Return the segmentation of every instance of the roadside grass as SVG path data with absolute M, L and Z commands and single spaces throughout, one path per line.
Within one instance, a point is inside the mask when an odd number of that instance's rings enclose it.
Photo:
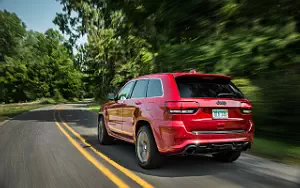
M 17 115 L 34 109 L 45 107 L 51 105 L 49 104 L 44 104 L 39 103 L 35 104 L 27 104 L 17 105 L 19 104 L 6 106 L 4 105 L 0 105 L 0 122 L 4 121 Z
M 44 98 L 39 100 L 25 103 L 16 103 L 4 104 L 0 104 L 0 122 L 4 121 L 15 116 L 31 110 L 44 107 L 55 104 L 61 103 L 64 101 L 57 101 L 51 98 Z
M 4 121 L 17 115 L 31 110 L 48 106 L 58 104 L 80 102 L 80 99 L 76 98 L 74 98 L 67 100 L 61 97 L 58 97 L 54 98 L 42 98 L 38 100 L 30 102 L 20 103 L 14 103 L 4 104 L 0 104 L 0 122 Z M 89 105 L 94 105 L 90 108 L 94 109 L 94 111 L 98 112 L 99 108 L 99 105 L 96 105 L 96 103 L 92 103 Z
M 300 147 L 289 144 L 282 142 L 267 139 L 263 138 L 255 138 L 253 147 L 252 148 L 249 152 L 250 153 L 259 156 L 267 158 L 271 160 L 277 161 L 289 164 L 295 164 L 300 165 Z
M 100 105 L 97 103 L 92 103 L 88 104 L 88 109 L 91 111 L 98 113 L 100 108 Z

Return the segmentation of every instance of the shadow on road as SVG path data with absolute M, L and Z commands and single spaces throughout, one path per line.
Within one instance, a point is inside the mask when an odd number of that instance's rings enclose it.
M 121 141 L 116 141 L 114 145 L 103 146 L 98 143 L 97 136 L 82 135 L 86 141 L 99 151 L 106 155 L 123 166 L 133 171 L 134 171 L 149 175 L 163 177 L 174 177 L 193 176 L 197 176 L 210 175 L 226 171 L 235 169 L 236 168 L 235 164 L 230 165 L 218 163 L 207 156 L 189 156 L 185 157 L 181 156 L 170 156 L 166 158 L 162 167 L 158 169 L 146 170 L 143 169 L 137 164 L 136 159 L 134 145 L 126 143 Z
M 55 110 L 35 110 L 37 111 L 33 111 L 27 112 L 23 114 L 17 116 L 13 118 L 13 122 L 14 120 L 25 121 L 33 121 L 50 122 L 55 122 L 54 115 Z
M 34 110 L 17 116 L 12 119 L 12 120 L 25 121 L 31 121 L 50 122 L 54 122 L 60 118 L 58 117 L 62 117 L 62 118 L 65 122 L 72 123 L 76 123 L 71 125 L 73 126 L 90 127 L 95 127 L 98 125 L 95 122 L 97 118 L 96 114 L 91 112 L 84 109 L 65 109 L 67 110 L 61 109 L 46 109 L 44 110 Z M 87 107 L 84 105 L 77 105 L 75 106 L 79 108 L 82 107 Z M 55 113 L 56 120 L 55 121 L 54 114 Z

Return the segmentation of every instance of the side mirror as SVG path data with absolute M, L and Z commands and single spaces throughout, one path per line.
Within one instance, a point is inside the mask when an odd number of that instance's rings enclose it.
M 108 95 L 108 99 L 111 100 L 115 100 L 115 96 L 114 93 L 109 93 Z

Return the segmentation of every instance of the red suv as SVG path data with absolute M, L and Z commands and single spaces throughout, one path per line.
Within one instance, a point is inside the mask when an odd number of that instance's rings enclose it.
M 168 73 L 148 75 L 139 77 L 128 82 L 119 92 L 116 96 L 109 96 L 110 102 L 103 105 L 99 114 L 98 123 L 98 139 L 101 144 L 110 144 L 116 138 L 135 144 L 136 155 L 139 165 L 145 168 L 154 168 L 159 166 L 162 162 L 164 156 L 169 155 L 181 155 L 212 154 L 216 160 L 226 162 L 232 162 L 238 159 L 242 151 L 250 149 L 254 134 L 254 127 L 252 119 L 252 106 L 249 100 L 245 98 L 241 91 L 231 82 L 231 77 L 222 75 L 208 74 L 202 74 L 194 72 L 187 73 Z

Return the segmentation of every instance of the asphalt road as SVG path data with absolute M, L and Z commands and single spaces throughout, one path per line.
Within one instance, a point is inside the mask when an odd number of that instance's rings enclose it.
M 97 141 L 97 115 L 86 110 L 86 104 L 81 103 L 69 105 L 58 105 L 29 112 L 18 116 L 12 120 L 0 126 L 0 188 L 15 188 L 56 187 L 60 188 L 75 187 L 149 187 L 219 187 L 292 187 L 300 188 L 300 168 L 293 167 L 245 154 L 236 162 L 231 164 L 225 164 L 214 161 L 209 156 L 185 157 L 170 157 L 160 169 L 150 170 L 141 169 L 135 161 L 134 146 L 126 143 L 120 142 L 110 146 L 100 146 Z

